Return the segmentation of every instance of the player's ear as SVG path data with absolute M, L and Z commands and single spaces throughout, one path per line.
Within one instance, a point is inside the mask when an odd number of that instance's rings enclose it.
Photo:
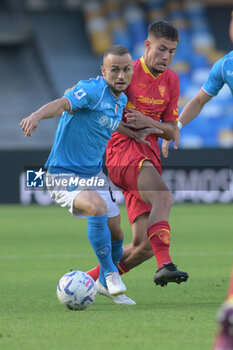
M 148 49 L 149 49 L 151 44 L 150 40 L 146 39 L 148 40 L 145 40 L 144 45 L 145 43 L 145 48 Z
M 101 69 L 102 74 L 105 78 L 105 69 L 103 65 L 100 67 Z

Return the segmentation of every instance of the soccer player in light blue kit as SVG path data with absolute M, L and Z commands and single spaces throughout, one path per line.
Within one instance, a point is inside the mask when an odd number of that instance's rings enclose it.
M 88 238 L 95 253 L 101 265 L 100 283 L 107 288 L 110 295 L 114 298 L 125 296 L 116 303 L 135 304 L 131 299 L 124 295 L 126 288 L 120 277 L 117 267 L 122 254 L 123 236 L 111 242 L 111 235 L 108 225 L 108 218 L 114 218 L 119 216 L 119 208 L 112 199 L 107 180 L 102 171 L 102 157 L 105 151 L 106 145 L 112 134 L 117 128 L 122 118 L 122 113 L 127 101 L 126 97 L 123 92 L 129 85 L 133 72 L 132 58 L 128 50 L 124 46 L 116 45 L 109 48 L 103 56 L 102 77 L 79 82 L 75 87 L 66 92 L 64 96 L 45 105 L 20 122 L 20 126 L 24 132 L 25 136 L 30 136 L 37 126 L 40 120 L 54 117 L 61 114 L 53 146 L 45 167 L 47 171 L 47 183 L 54 184 L 50 189 L 51 196 L 59 204 L 64 207 L 68 207 L 70 211 L 76 218 L 84 215 L 88 217 Z
M 174 148 L 177 149 L 180 136 L 180 129 L 184 126 L 190 122 L 199 115 L 202 109 L 206 103 L 216 96 L 225 83 L 228 85 L 233 95 L 233 50 L 226 55 L 220 59 L 215 63 L 210 71 L 208 79 L 203 85 L 199 91 L 185 106 L 181 113 L 178 121 L 174 144 Z M 168 149 L 170 141 L 164 140 L 162 146 L 162 150 L 164 157 L 168 157 Z

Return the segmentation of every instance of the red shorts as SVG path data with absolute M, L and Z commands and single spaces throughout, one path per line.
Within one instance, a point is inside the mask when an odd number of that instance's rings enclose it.
M 121 188 L 125 197 L 125 201 L 130 224 L 132 224 L 139 215 L 151 211 L 151 206 L 142 200 L 138 191 L 137 182 L 140 171 L 143 161 L 148 160 L 155 166 L 161 176 L 161 162 L 159 157 L 147 154 L 140 149 L 140 144 L 131 139 L 127 139 L 117 144 L 117 146 L 113 146 L 107 147 L 106 154 L 106 164 L 109 176 L 111 180 L 117 187 Z

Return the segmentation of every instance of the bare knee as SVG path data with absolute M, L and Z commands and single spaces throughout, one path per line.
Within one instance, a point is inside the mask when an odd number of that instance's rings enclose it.
M 160 191 L 156 197 L 156 202 L 158 202 L 161 209 L 165 211 L 169 211 L 173 200 L 173 197 L 170 191 Z M 152 205 L 153 207 L 153 202 Z
M 92 191 L 84 191 L 77 195 L 77 196 L 74 201 L 74 210 L 79 210 L 83 211 L 84 214 L 88 216 L 101 216 L 106 214 L 107 210 L 107 206 L 105 201 L 96 193 Z
M 102 216 L 106 214 L 107 210 L 106 204 L 104 203 L 100 206 L 97 205 L 97 207 L 94 203 L 90 203 L 90 205 L 88 209 L 88 216 Z

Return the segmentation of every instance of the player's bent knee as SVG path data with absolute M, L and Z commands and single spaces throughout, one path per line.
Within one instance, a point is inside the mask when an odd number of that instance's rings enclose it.
M 159 195 L 159 199 L 163 201 L 168 203 L 172 203 L 173 197 L 170 191 L 160 191 Z
M 169 205 L 171 206 L 171 205 L 173 201 L 173 194 L 172 196 L 171 192 L 168 191 L 167 196 L 167 200 Z
M 104 201 L 103 204 L 102 202 L 99 206 L 97 205 L 96 207 L 95 203 L 91 203 L 88 210 L 88 215 L 91 216 L 101 216 L 105 215 L 107 211 L 107 207 Z
M 158 194 L 160 195 L 157 195 L 156 202 L 158 202 L 161 209 L 165 211 L 170 209 L 173 199 L 173 198 L 172 194 L 168 191 L 162 191 Z
M 90 191 L 84 191 L 76 197 L 74 203 L 74 208 L 83 211 L 85 215 L 90 216 L 101 216 L 106 214 L 107 212 L 107 207 L 106 203 L 103 198 L 100 197 L 97 193 Z

